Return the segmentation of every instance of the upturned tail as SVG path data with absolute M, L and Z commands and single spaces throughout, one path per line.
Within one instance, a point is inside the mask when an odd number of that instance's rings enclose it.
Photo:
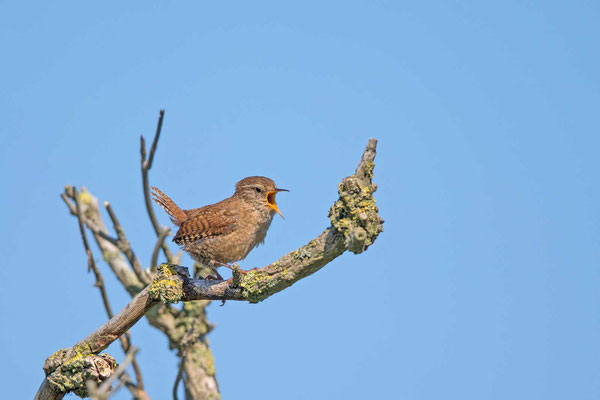
M 164 209 L 166 213 L 170 216 L 173 223 L 178 226 L 182 224 L 188 217 L 184 210 L 175 204 L 174 201 L 156 187 L 151 187 L 152 191 L 153 200 Z

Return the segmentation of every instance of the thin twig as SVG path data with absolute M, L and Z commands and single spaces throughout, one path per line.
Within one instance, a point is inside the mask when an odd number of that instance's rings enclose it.
M 155 232 L 158 237 L 162 231 L 152 207 L 151 196 L 150 196 L 148 172 L 152 166 L 153 160 L 156 150 L 162 127 L 165 110 L 160 110 L 159 118 L 154 138 L 150 150 L 147 160 L 146 156 L 145 140 L 143 136 L 140 137 L 140 144 L 141 164 L 143 191 L 146 208 L 152 225 Z M 173 263 L 173 256 L 169 248 L 166 243 L 162 242 L 161 247 L 168 261 Z
M 143 289 L 144 285 L 139 279 L 126 259 L 122 254 L 118 246 L 118 239 L 110 237 L 104 221 L 102 219 L 98 205 L 98 200 L 94 197 L 82 187 L 79 196 L 86 195 L 86 201 L 81 204 L 84 225 L 93 233 L 94 238 L 102 253 L 104 259 L 111 268 L 128 293 L 133 296 Z M 71 185 L 65 187 L 65 191 L 61 196 L 71 214 L 77 217 L 76 207 L 72 195 Z
M 160 134 L 161 133 L 164 116 L 165 110 L 163 109 L 164 110 L 160 110 L 158 123 L 153 142 L 151 146 L 149 155 L 145 166 L 144 166 L 148 171 L 151 167 L 153 162 L 154 155 L 156 151 Z
M 136 376 L 136 384 L 130 382 L 127 386 L 135 397 L 137 397 L 137 393 L 144 390 L 143 379 L 141 371 L 137 362 L 135 356 L 132 361 L 132 367 Z M 119 337 L 123 351 L 126 353 L 131 349 L 131 338 L 129 330 Z M 130 390 L 135 389 L 136 391 Z
M 118 237 L 118 241 L 117 245 L 122 252 L 126 257 L 138 279 L 146 285 L 150 283 L 150 279 L 143 270 L 140 261 L 136 256 L 125 234 L 124 230 L 117 217 L 111 205 L 108 201 L 104 201 L 104 205 L 108 213 Z
M 165 239 L 170 233 L 170 228 L 164 226 L 160 234 L 157 239 L 157 241 L 154 247 L 151 259 L 150 270 L 153 275 L 156 271 L 158 256 L 160 250 L 163 244 Z
M 85 224 L 91 232 L 95 235 L 99 236 L 112 244 L 116 246 L 118 245 L 118 239 L 112 237 L 98 228 L 91 220 L 84 215 L 83 218 Z M 73 204 L 74 200 L 71 194 L 71 188 L 69 187 L 64 190 L 69 193 L 68 195 L 65 193 L 61 193 L 61 197 L 69 209 L 70 213 L 75 216 L 78 216 L 75 205 Z M 72 203 L 69 198 L 73 199 Z
M 138 349 L 132 346 L 127 353 L 125 359 L 110 376 L 109 378 L 104 381 L 98 386 L 92 381 L 86 382 L 89 396 L 95 400 L 105 400 L 115 394 L 124 383 L 121 379 L 122 375 L 125 374 L 126 369 L 133 360 Z M 111 389 L 113 383 L 116 379 L 120 379 L 120 383 L 113 389 Z
M 101 391 L 105 391 L 109 389 L 114 381 L 115 380 L 120 377 L 121 374 L 124 373 L 129 364 L 132 362 L 138 350 L 135 346 L 132 346 L 127 353 L 124 361 L 120 364 L 112 375 L 105 381 L 100 385 L 99 390 Z
M 173 390 L 173 398 L 174 400 L 178 400 L 178 396 L 177 391 L 178 391 L 178 387 L 182 379 L 184 367 L 184 361 L 182 356 L 180 362 L 178 372 L 174 383 Z
M 127 385 L 127 386 L 135 397 L 137 392 L 144 390 L 143 379 L 141 370 L 134 355 L 134 357 L 132 360 L 132 367 L 136 376 L 136 384 L 132 383 Z M 128 331 L 119 337 L 123 350 L 126 354 L 131 348 L 131 338 Z
M 95 285 L 100 291 L 104 306 L 109 319 L 113 317 L 112 311 L 105 288 L 103 278 L 98 269 L 92 254 L 87 238 L 84 227 L 83 218 L 80 205 L 79 198 L 76 188 L 72 187 L 72 196 L 75 202 L 76 212 L 80 232 L 88 260 L 88 272 L 93 270 L 96 280 Z

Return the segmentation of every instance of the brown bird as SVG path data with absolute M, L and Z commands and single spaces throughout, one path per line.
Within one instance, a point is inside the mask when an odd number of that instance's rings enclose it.
M 163 208 L 171 218 L 172 222 L 179 227 L 173 241 L 179 245 L 195 260 L 204 266 L 209 267 L 214 271 L 218 279 L 222 279 L 216 268 L 220 266 L 231 268 L 228 264 L 245 258 L 252 249 L 264 242 L 266 234 L 275 213 L 283 217 L 276 204 L 275 197 L 278 192 L 289 190 L 277 188 L 272 179 L 259 176 L 251 176 L 237 182 L 234 195 L 215 204 L 209 205 L 196 209 L 184 210 L 179 207 L 166 195 L 155 187 L 152 187 L 153 200 Z

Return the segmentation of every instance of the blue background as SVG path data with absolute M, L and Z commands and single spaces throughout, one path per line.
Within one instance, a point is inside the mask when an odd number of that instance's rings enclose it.
M 292 192 L 277 196 L 286 220 L 275 219 L 265 243 L 243 262 L 242 267 L 262 266 L 308 241 L 328 226 L 327 210 L 337 197 L 336 184 L 354 170 L 369 136 L 380 139 L 375 171 L 376 195 L 386 230 L 364 255 L 345 254 L 318 272 L 259 305 L 230 302 L 209 307 L 209 318 L 218 325 L 210 337 L 224 399 L 352 399 L 375 398 L 422 399 L 596 399 L 600 396 L 599 147 L 600 62 L 598 49 L 600 6 L 594 1 L 550 2 L 354 2 L 102 2 L 2 2 L 0 16 L 1 79 L 0 166 L 1 193 L 0 344 L 4 397 L 31 398 L 43 377 L 43 360 L 57 349 L 72 345 L 105 321 L 105 314 L 86 262 L 75 219 L 69 215 L 58 195 L 65 184 L 84 185 L 102 201 L 110 199 L 140 259 L 147 264 L 155 241 L 143 206 L 139 168 L 139 134 L 151 139 L 160 108 L 167 108 L 163 132 L 150 180 L 187 209 L 229 197 L 238 178 L 264 174 Z M 142 320 L 132 330 L 148 392 L 156 399 L 169 398 L 177 364 L 164 336 Z M 123 307 L 129 298 L 101 262 L 114 309 Z M 122 360 L 118 343 L 107 350 Z M 163 224 L 169 223 L 165 214 L 157 210 Z M 123 390 L 115 398 L 130 398 Z

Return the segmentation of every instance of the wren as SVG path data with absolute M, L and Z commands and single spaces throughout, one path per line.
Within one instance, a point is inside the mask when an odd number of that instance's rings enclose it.
M 179 207 L 166 195 L 157 188 L 152 187 L 153 200 L 162 207 L 171 218 L 172 222 L 179 228 L 172 241 L 181 246 L 195 261 L 213 270 L 218 279 L 223 279 L 217 271 L 217 267 L 222 266 L 230 268 L 229 263 L 244 259 L 252 249 L 264 242 L 267 231 L 276 212 L 283 218 L 274 198 L 278 192 L 289 190 L 277 188 L 273 180 L 259 176 L 251 176 L 237 182 L 234 194 L 230 197 L 214 204 L 194 209 L 184 210 Z

